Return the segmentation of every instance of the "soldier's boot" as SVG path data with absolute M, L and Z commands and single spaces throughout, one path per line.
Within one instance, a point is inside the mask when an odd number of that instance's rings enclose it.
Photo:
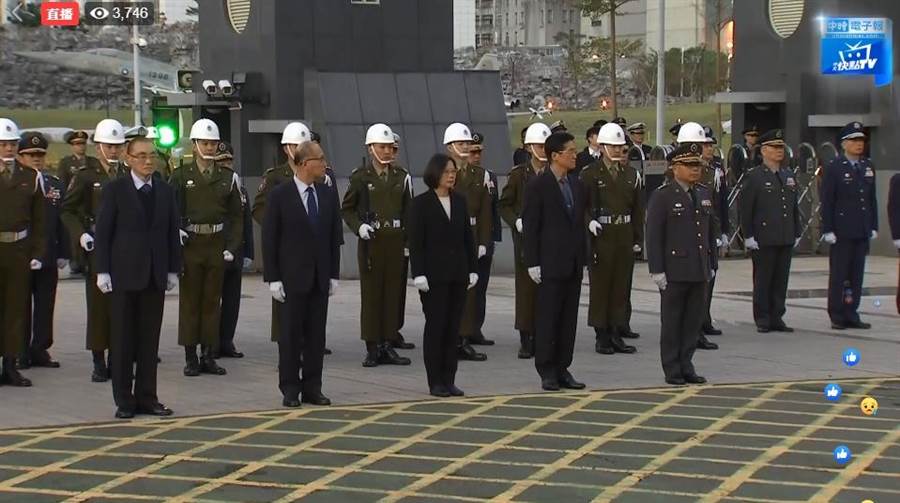
M 410 365 L 412 361 L 408 358 L 399 356 L 389 342 L 385 342 L 382 346 L 377 360 L 379 364 L 402 365 Z
M 708 350 L 716 350 L 719 348 L 718 344 L 712 342 L 707 339 L 705 335 L 701 332 L 698 338 L 697 345 L 697 349 Z
M 378 344 L 373 342 L 366 342 L 367 353 L 362 365 L 368 368 L 377 367 L 379 363 L 379 359 L 380 349 Z
M 32 386 L 32 382 L 20 374 L 16 368 L 16 357 L 4 356 L 2 360 L 3 367 L 0 379 L 4 384 L 8 384 L 17 387 L 28 387 Z
M 213 356 L 213 351 L 211 347 L 207 346 L 202 346 L 202 354 L 199 367 L 200 372 L 205 374 L 220 375 L 228 374 L 226 370 L 217 364 Z
M 610 334 L 603 328 L 595 327 L 595 351 L 600 354 L 605 354 L 610 355 L 615 353 L 615 349 L 613 348 Z
M 458 353 L 458 360 L 475 361 L 483 361 L 487 360 L 487 355 L 483 353 L 478 352 L 467 342 L 464 339 L 461 344 L 459 344 L 457 349 Z
M 627 354 L 631 354 L 636 352 L 636 347 L 626 344 L 619 333 L 611 330 L 613 333 L 610 338 L 611 344 L 615 352 Z
M 402 334 L 398 331 L 396 335 L 397 336 L 396 340 L 392 341 L 390 343 L 393 348 L 398 349 L 408 350 L 415 349 L 415 344 L 408 342 L 406 342 Z
M 103 351 L 98 351 L 92 351 L 93 367 L 93 371 L 91 377 L 92 382 L 105 382 L 109 380 L 109 367 Z
M 626 338 L 639 338 L 640 334 L 632 331 L 630 326 L 626 325 L 625 327 L 619 329 L 619 336 Z
M 185 376 L 193 377 L 200 375 L 200 365 L 197 354 L 197 345 L 189 345 L 185 347 L 185 358 L 186 364 L 183 372 Z
M 520 331 L 520 348 L 518 352 L 518 358 L 523 359 L 529 359 L 534 357 L 534 340 L 532 335 L 528 332 Z
M 487 339 L 481 332 L 467 338 L 468 343 L 472 345 L 476 345 L 491 346 L 495 344 L 494 340 Z
M 16 370 L 23 370 L 31 368 L 31 359 L 27 351 L 20 355 L 16 360 Z

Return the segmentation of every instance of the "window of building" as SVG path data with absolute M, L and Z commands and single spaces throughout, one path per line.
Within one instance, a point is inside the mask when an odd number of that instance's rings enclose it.
M 562 23 L 567 23 L 568 21 L 568 11 L 564 9 L 563 8 L 561 17 L 562 19 Z
M 547 24 L 552 24 L 553 22 L 553 13 L 552 9 L 547 9 Z

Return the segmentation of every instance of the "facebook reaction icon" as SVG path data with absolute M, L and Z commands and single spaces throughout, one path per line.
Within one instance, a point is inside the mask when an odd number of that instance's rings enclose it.
M 842 360 L 847 367 L 852 367 L 858 364 L 860 359 L 860 354 L 858 350 L 854 348 L 849 348 L 844 351 L 842 356 Z
M 824 393 L 826 400 L 830 401 L 835 402 L 839 400 L 842 394 L 842 388 L 838 385 L 834 383 L 830 383 L 824 387 Z
M 850 461 L 852 457 L 850 450 L 847 446 L 843 445 L 839 445 L 834 449 L 833 453 L 833 457 L 836 463 L 843 465 Z

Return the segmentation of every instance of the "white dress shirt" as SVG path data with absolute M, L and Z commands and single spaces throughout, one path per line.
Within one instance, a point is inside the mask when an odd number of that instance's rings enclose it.
M 313 194 L 315 194 L 317 204 L 318 203 L 316 190 L 314 186 L 308 185 L 299 179 L 295 176 L 293 179 L 298 190 L 301 196 L 302 202 L 308 214 L 309 210 L 308 201 L 309 192 L 308 194 L 307 190 L 309 187 L 313 187 Z
M 144 185 L 149 185 L 152 189 L 152 176 L 148 178 L 148 181 L 143 181 L 140 177 L 136 176 L 132 171 L 130 174 L 132 178 L 136 190 L 140 191 Z

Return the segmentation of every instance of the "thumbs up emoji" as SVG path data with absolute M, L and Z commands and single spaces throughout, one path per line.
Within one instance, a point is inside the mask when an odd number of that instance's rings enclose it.
M 848 447 L 844 445 L 838 445 L 833 452 L 834 459 L 838 464 L 843 465 L 847 463 L 852 457 L 851 453 Z

